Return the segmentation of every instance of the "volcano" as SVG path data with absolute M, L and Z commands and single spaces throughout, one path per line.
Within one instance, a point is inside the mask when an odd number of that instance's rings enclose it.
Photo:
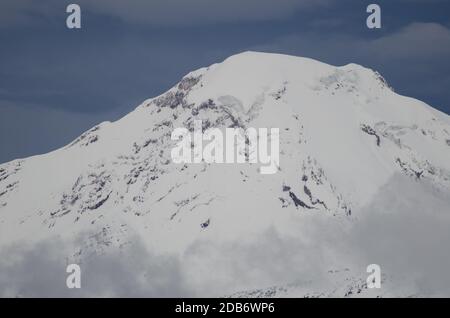
M 229 57 L 225 61 L 189 73 L 167 92 L 145 101 L 134 110 L 116 122 L 104 122 L 94 127 L 66 146 L 47 154 L 11 161 L 0 166 L 0 295 L 18 296 L 60 295 L 129 296 L 217 296 L 274 297 L 337 296 L 358 297 L 427 295 L 445 295 L 448 289 L 436 275 L 446 272 L 448 261 L 440 247 L 450 240 L 450 117 L 418 100 L 397 94 L 376 71 L 354 64 L 333 66 L 307 58 L 256 52 L 245 52 Z M 173 162 L 171 152 L 177 143 L 170 137 L 175 128 L 193 130 L 195 121 L 201 121 L 203 128 L 279 129 L 279 167 L 275 174 L 260 174 L 258 163 L 222 164 L 203 161 L 195 164 Z M 65 290 L 65 264 L 81 264 L 83 287 L 79 290 Z M 379 263 L 382 271 L 382 289 L 368 289 L 366 266 Z M 32 263 L 35 277 L 26 279 L 20 269 L 29 270 Z M 40 289 L 28 288 L 37 281 Z

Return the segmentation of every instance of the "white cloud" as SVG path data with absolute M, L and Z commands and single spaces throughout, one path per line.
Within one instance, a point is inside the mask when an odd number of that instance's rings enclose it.
M 401 175 L 396 175 L 379 191 L 372 202 L 358 212 L 358 217 L 344 227 L 340 220 L 324 214 L 307 215 L 289 224 L 288 228 L 270 228 L 249 239 L 224 242 L 199 240 L 194 242 L 182 255 L 154 253 L 150 252 L 138 236 L 132 236 L 126 248 L 111 247 L 107 252 L 100 255 L 89 255 L 82 263 L 82 290 L 69 290 L 65 287 L 67 255 L 74 255 L 70 243 L 64 243 L 57 239 L 11 246 L 0 251 L 0 296 L 58 296 L 62 297 L 83 296 L 162 297 L 214 297 L 226 295 L 239 291 L 291 284 L 298 284 L 306 289 L 334 290 L 336 283 L 327 271 L 350 268 L 349 276 L 366 279 L 366 266 L 373 263 L 381 265 L 382 273 L 390 279 L 389 290 L 381 290 L 386 294 L 395 295 L 398 290 L 406 292 L 399 295 L 450 296 L 450 277 L 448 273 L 450 258 L 446 248 L 450 243 L 450 217 L 448 213 L 449 199 L 446 193 L 439 192 L 424 180 L 417 182 Z M 84 241 L 91 233 L 84 233 L 74 240 Z
M 367 54 L 371 53 L 379 55 L 382 59 L 418 59 L 422 60 L 426 59 L 447 58 L 450 56 L 450 30 L 446 27 L 437 23 L 413 23 L 390 35 L 382 37 L 376 40 L 368 41 Z

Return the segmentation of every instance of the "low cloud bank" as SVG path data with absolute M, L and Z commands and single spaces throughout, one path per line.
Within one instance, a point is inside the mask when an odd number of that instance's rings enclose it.
M 139 238 L 133 239 L 133 244 L 124 249 L 111 249 L 103 255 L 94 255 L 82 260 L 82 288 L 78 290 L 66 288 L 68 246 L 59 241 L 47 241 L 26 247 L 17 245 L 2 250 L 0 254 L 0 297 L 6 297 L 87 297 L 91 296 L 152 297 L 223 296 L 238 291 L 291 284 L 308 285 L 323 291 L 333 285 L 328 271 L 350 268 L 350 275 L 364 279 L 368 275 L 365 271 L 367 265 L 374 263 L 381 266 L 382 273 L 392 280 L 390 286 L 399 287 L 409 286 L 405 293 L 397 296 L 419 295 L 424 296 L 450 296 L 450 276 L 447 272 L 450 267 L 450 255 L 447 248 L 450 244 L 450 200 L 447 193 L 439 192 L 425 182 L 412 182 L 401 176 L 395 176 L 378 194 L 373 202 L 355 214 L 358 219 L 349 226 L 335 218 L 310 215 L 299 219 L 298 224 L 292 224 L 288 232 L 272 227 L 251 240 L 222 243 L 211 241 L 196 241 L 180 256 L 155 254 L 147 250 Z M 297 227 L 299 235 L 292 235 Z

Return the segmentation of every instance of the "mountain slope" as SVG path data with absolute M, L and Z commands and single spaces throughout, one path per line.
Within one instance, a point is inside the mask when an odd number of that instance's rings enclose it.
M 391 181 L 400 178 L 395 199 L 402 203 L 402 190 L 409 184 L 426 187 L 431 192 L 425 206 L 433 206 L 435 198 L 448 210 L 448 195 L 450 188 L 450 121 L 448 116 L 417 100 L 396 94 L 378 73 L 354 64 L 337 67 L 304 58 L 273 54 L 246 52 L 231 57 L 221 63 L 189 73 L 174 87 L 162 95 L 144 102 L 131 113 L 114 123 L 105 122 L 89 130 L 67 146 L 48 154 L 10 162 L 0 166 L 0 244 L 4 249 L 14 244 L 31 245 L 56 239 L 63 243 L 69 261 L 84 263 L 91 256 L 125 251 L 138 241 L 145 250 L 158 255 L 171 255 L 182 261 L 188 295 L 224 295 L 246 290 L 289 284 L 301 277 L 321 277 L 314 282 L 325 280 L 318 272 L 367 265 L 377 260 L 355 260 L 344 241 L 374 212 L 369 208 Z M 173 164 L 170 153 L 176 142 L 171 140 L 171 132 L 178 127 L 193 129 L 194 120 L 202 120 L 204 127 L 280 128 L 280 165 L 277 174 L 265 175 L 259 173 L 260 164 Z M 326 282 L 323 288 L 314 286 L 307 293 L 330 288 Z M 366 277 L 365 266 L 352 276 Z M 255 263 L 246 256 L 254 252 L 259 262 Z M 406 294 L 415 294 L 412 287 Z

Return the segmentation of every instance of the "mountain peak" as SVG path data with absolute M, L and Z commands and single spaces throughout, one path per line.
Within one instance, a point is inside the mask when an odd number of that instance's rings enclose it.
M 230 57 L 221 62 L 195 73 L 189 75 L 202 74 L 202 89 L 193 91 L 190 95 L 195 103 L 210 98 L 216 99 L 222 96 L 236 96 L 242 103 L 243 110 L 248 111 L 260 96 L 271 89 L 282 89 L 286 86 L 297 86 L 308 91 L 320 89 L 321 86 L 346 85 L 350 89 L 355 89 L 360 86 L 382 87 L 386 86 L 380 75 L 370 70 L 354 64 L 350 64 L 340 67 L 334 66 L 311 59 L 281 54 L 247 51 Z
M 204 253 L 202 246 L 234 246 L 260 238 L 262 234 L 270 233 L 268 244 L 282 237 L 306 247 L 308 242 L 329 243 L 323 237 L 324 229 L 310 226 L 319 219 L 335 225 L 336 237 L 346 238 L 345 229 L 352 229 L 368 217 L 366 207 L 379 202 L 381 194 L 385 203 L 390 201 L 383 189 L 401 175 L 402 186 L 432 187 L 446 194 L 450 188 L 450 126 L 424 103 L 395 93 L 377 73 L 354 64 L 336 67 L 310 59 L 271 53 L 246 52 L 232 56 L 220 63 L 190 73 L 164 94 L 146 101 L 132 112 L 116 122 L 96 126 L 83 134 L 69 145 L 49 154 L 0 165 L 0 247 L 32 239 L 36 242 L 50 240 L 56 235 L 69 248 L 66 257 L 78 263 L 90 256 L 123 249 L 136 241 L 152 252 L 184 255 L 194 252 L 199 259 L 187 265 L 193 273 L 202 272 L 197 264 L 212 264 L 221 253 Z M 171 137 L 175 128 L 184 128 L 191 133 L 198 120 L 206 128 L 279 128 L 279 171 L 272 175 L 260 175 L 258 164 L 246 162 L 239 165 L 201 162 L 196 164 L 177 164 L 172 161 L 171 152 L 175 144 Z M 219 295 L 234 292 L 228 284 L 220 284 Z M 342 265 L 333 262 L 335 255 L 331 253 L 327 259 L 332 269 Z M 207 277 L 197 277 L 199 284 L 209 285 Z M 428 196 L 426 204 L 435 204 L 433 195 Z M 277 284 L 268 278 L 265 286 Z

